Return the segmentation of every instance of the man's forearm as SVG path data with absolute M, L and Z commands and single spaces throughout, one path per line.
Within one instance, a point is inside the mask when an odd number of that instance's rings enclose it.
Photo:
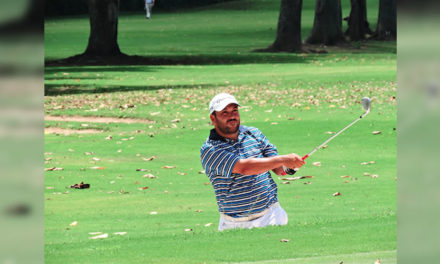
M 256 158 L 240 159 L 235 165 L 232 172 L 244 175 L 253 175 L 263 173 L 279 167 L 283 166 L 285 162 L 285 156 L 274 156 L 272 157 L 260 158 Z

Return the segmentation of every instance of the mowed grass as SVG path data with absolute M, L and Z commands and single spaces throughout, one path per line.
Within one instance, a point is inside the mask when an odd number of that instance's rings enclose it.
M 200 56 L 219 61 L 230 57 L 229 62 L 196 65 L 140 66 L 45 67 L 45 114 L 52 115 L 123 117 L 150 119 L 152 123 L 107 123 L 46 121 L 45 126 L 80 130 L 92 128 L 104 131 L 96 134 L 45 134 L 45 168 L 58 167 L 64 170 L 45 172 L 45 256 L 47 263 L 220 263 L 224 262 L 291 263 L 372 263 L 379 258 L 384 263 L 396 263 L 396 68 L 395 43 L 372 42 L 363 44 L 361 49 L 335 50 L 327 54 L 264 54 L 250 52 L 254 48 L 266 47 L 274 40 L 280 1 L 236 1 L 178 13 L 153 14 L 153 19 L 146 22 L 141 13 L 122 15 L 119 22 L 119 42 L 122 50 L 130 54 L 173 57 Z M 279 201 L 290 217 L 288 226 L 218 232 L 218 212 L 213 190 L 206 175 L 201 173 L 199 150 L 209 133 L 208 103 L 212 96 L 221 91 L 233 93 L 242 105 L 240 111 L 243 124 L 258 127 L 277 147 L 280 154 L 295 152 L 303 155 L 363 113 L 359 100 L 366 95 L 372 98 L 372 113 L 330 143 L 328 147 L 315 153 L 297 175 L 310 175 L 315 177 L 283 184 L 284 180 L 274 176 L 279 188 Z M 62 58 L 82 52 L 86 45 L 89 30 L 87 17 L 51 20 L 46 21 L 45 40 L 47 58 Z M 314 1 L 305 1 L 303 16 L 304 30 L 310 30 L 313 20 Z M 91 185 L 90 189 L 76 190 L 68 187 L 82 181 Z M 374 25 L 377 3 L 372 2 L 369 11 L 370 22 Z M 108 238 L 92 240 L 93 232 L 108 233 Z M 157 178 L 144 178 L 150 173 Z M 381 131 L 380 135 L 373 135 L 372 131 Z M 369 161 L 376 162 L 368 165 L 360 164 Z M 364 176 L 365 172 L 379 177 Z M 321 166 L 314 166 L 313 162 L 321 162 Z M 115 232 L 128 232 L 122 236 Z M 342 196 L 332 196 L 339 191 Z

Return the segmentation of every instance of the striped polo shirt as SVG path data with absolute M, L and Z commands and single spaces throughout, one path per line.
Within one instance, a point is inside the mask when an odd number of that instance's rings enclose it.
M 239 159 L 271 157 L 277 155 L 276 147 L 268 141 L 261 131 L 256 128 L 241 125 L 239 128 L 239 134 L 237 142 L 223 137 L 218 134 L 215 129 L 212 129 L 208 138 L 201 148 L 201 162 L 206 174 L 209 178 L 214 190 L 219 210 L 219 212 L 235 218 L 243 217 L 262 212 L 277 201 L 277 187 L 269 172 L 253 175 L 242 175 L 231 172 L 235 164 Z

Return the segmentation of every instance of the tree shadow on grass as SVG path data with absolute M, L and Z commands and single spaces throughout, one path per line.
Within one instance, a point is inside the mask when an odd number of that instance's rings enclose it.
M 45 60 L 45 67 L 74 66 L 109 66 L 113 65 L 117 66 L 138 65 L 211 65 L 234 64 L 244 64 L 257 63 L 261 64 L 270 63 L 306 63 L 306 58 L 294 54 L 284 53 L 270 54 L 266 53 L 262 54 L 254 53 L 246 53 L 242 54 L 222 54 L 208 55 L 204 54 L 200 55 L 172 55 L 148 56 L 128 55 L 124 54 L 108 57 L 87 57 L 82 55 L 82 54 L 63 59 L 55 60 Z
M 83 94 L 106 93 L 122 92 L 139 91 L 147 91 L 165 89 L 181 89 L 200 88 L 204 89 L 219 86 L 212 84 L 201 84 L 179 85 L 157 85 L 153 86 L 141 85 L 133 85 L 129 86 L 125 85 L 106 85 L 95 87 L 84 85 L 69 85 L 49 84 L 45 84 L 44 95 L 47 96 L 68 95 L 71 94 Z

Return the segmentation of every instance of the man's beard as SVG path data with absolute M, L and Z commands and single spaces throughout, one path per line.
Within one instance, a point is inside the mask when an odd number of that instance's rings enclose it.
M 238 123 L 237 124 L 236 127 L 232 128 L 225 126 L 227 125 L 223 126 L 218 126 L 218 129 L 224 134 L 234 134 L 238 131 L 240 124 L 240 122 L 236 119 L 231 119 L 233 120 L 228 120 L 228 122 L 234 120 Z

